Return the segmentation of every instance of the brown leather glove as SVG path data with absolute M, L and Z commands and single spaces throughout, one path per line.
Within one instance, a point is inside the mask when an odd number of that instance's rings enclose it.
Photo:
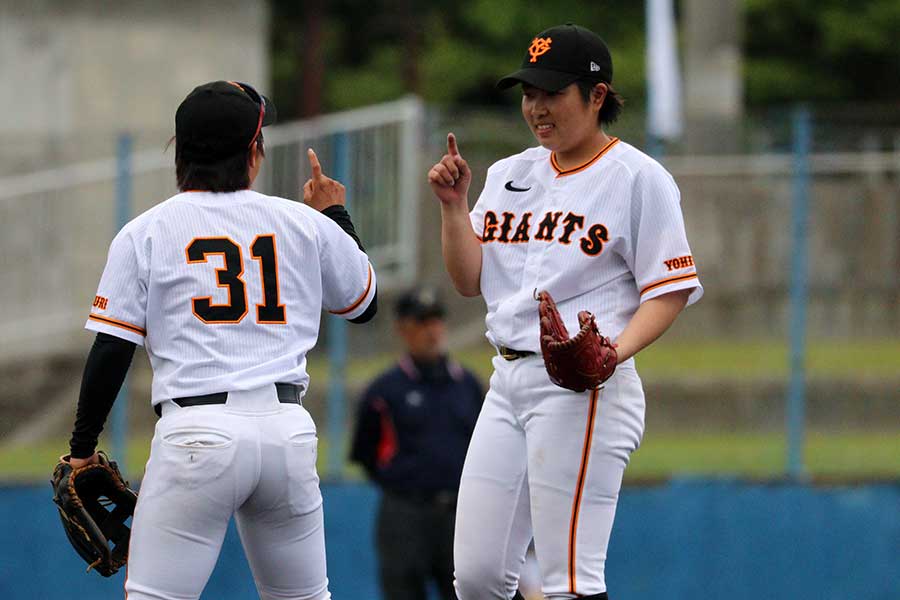
M 539 303 L 541 349 L 549 378 L 557 385 L 578 392 L 597 388 L 613 375 L 617 362 L 617 353 L 609 338 L 600 335 L 593 314 L 587 311 L 581 311 L 578 315 L 580 330 L 574 337 L 570 337 L 553 299 L 547 291 L 540 291 L 537 296 Z

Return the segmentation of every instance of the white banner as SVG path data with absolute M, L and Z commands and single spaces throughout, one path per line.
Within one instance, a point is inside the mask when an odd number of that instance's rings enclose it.
M 648 91 L 648 135 L 661 139 L 670 140 L 678 137 L 682 133 L 683 127 L 682 97 L 680 70 L 677 49 L 677 39 L 673 0 L 646 0 L 647 26 L 646 64 Z

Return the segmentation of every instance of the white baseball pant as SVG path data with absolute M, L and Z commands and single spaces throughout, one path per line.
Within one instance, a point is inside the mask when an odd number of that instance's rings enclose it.
M 182 408 L 168 400 L 162 406 L 134 516 L 125 589 L 128 600 L 190 600 L 199 598 L 217 560 L 230 518 L 233 514 L 261 600 L 330 600 L 326 570 L 322 501 L 316 469 L 317 440 L 313 420 L 301 405 L 279 403 L 274 385 L 255 390 L 229 393 L 226 404 Z
M 507 600 L 514 595 L 526 551 L 533 535 L 544 595 L 548 598 L 572 598 L 606 592 L 604 573 L 606 553 L 623 474 L 632 451 L 639 445 L 643 432 L 645 407 L 642 386 L 632 361 L 621 365 L 599 391 L 578 394 L 552 384 L 539 355 L 509 361 L 496 356 L 490 386 L 470 444 L 462 476 L 457 513 L 454 552 L 456 587 L 459 600 Z

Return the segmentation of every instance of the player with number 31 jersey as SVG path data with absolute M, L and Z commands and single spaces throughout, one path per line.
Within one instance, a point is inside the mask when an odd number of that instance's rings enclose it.
M 328 599 L 322 502 L 316 466 L 317 442 L 315 423 L 301 402 L 309 384 L 305 355 L 317 342 L 322 309 L 359 324 L 371 320 L 377 307 L 375 274 L 346 210 L 344 186 L 324 175 L 314 150 L 307 150 L 312 174 L 303 189 L 304 203 L 264 195 L 250 189 L 266 156 L 261 129 L 275 120 L 274 104 L 245 83 L 218 80 L 196 87 L 179 106 L 175 119 L 175 170 L 179 193 L 135 218 L 114 238 L 86 327 L 98 333 L 85 367 L 68 461 L 76 468 L 97 462 L 96 440 L 127 372 L 137 344 L 144 346 L 153 368 L 152 403 L 158 419 L 133 518 L 125 590 L 130 600 L 187 600 L 199 598 L 216 563 L 229 521 L 234 517 L 260 598 Z
M 182 192 L 146 212 L 125 226 L 113 241 L 97 293 L 105 308 L 93 307 L 85 327 L 145 345 L 154 370 L 153 401 L 225 390 L 250 389 L 278 381 L 307 386 L 306 353 L 316 344 L 321 308 L 351 320 L 364 312 L 375 291 L 375 276 L 366 256 L 335 222 L 307 205 L 246 190 L 226 194 L 203 191 Z

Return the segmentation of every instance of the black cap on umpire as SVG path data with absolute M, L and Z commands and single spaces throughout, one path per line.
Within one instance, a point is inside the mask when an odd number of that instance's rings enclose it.
M 214 81 L 199 86 L 192 90 L 179 106 L 175 116 L 176 134 L 176 151 L 184 160 L 194 163 L 214 163 L 247 151 L 259 136 L 262 127 L 272 124 L 276 121 L 276 108 L 270 100 L 245 83 L 226 81 Z
M 432 318 L 444 319 L 446 311 L 436 291 L 430 288 L 414 288 L 403 293 L 398 299 L 395 306 L 395 314 L 398 319 L 407 318 L 422 321 Z
M 550 28 L 538 34 L 532 41 L 527 50 L 520 69 L 500 79 L 496 86 L 501 89 L 507 89 L 519 83 L 525 83 L 543 90 L 554 92 L 562 89 L 578 80 L 612 83 L 613 69 L 611 55 L 605 42 L 595 33 L 585 28 L 571 23 Z

